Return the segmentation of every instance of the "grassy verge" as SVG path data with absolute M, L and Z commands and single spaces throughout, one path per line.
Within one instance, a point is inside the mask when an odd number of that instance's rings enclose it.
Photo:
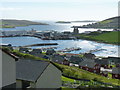
M 62 76 L 62 81 L 74 82 L 76 81 L 73 79 Z

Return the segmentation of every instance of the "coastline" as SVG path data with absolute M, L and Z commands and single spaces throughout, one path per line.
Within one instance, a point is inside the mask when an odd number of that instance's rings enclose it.
M 76 40 L 82 40 L 93 41 L 99 43 L 107 44 L 120 46 L 120 44 L 112 43 L 102 41 L 90 39 L 91 38 L 87 39 L 89 38 L 80 38 Z M 23 36 L 2 36 L 0 38 L 3 39 L 1 38 L 14 37 L 22 37 Z M 36 36 L 23 35 L 24 38 L 24 36 L 34 37 Z M 58 39 L 61 40 L 71 40 L 69 39 Z M 36 38 L 38 38 L 37 36 Z M 54 39 L 53 38 L 53 40 L 54 40 Z

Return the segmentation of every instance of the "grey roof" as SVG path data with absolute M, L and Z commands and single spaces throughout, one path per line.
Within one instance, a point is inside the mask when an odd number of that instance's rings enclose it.
M 19 51 L 26 51 L 30 48 L 25 48 L 21 47 L 20 46 Z
M 70 58 L 70 62 L 75 63 L 79 63 L 84 60 L 80 57 L 78 56 L 71 56 Z
M 59 55 L 53 55 L 51 58 L 53 62 L 57 62 L 60 63 L 64 61 L 64 57 L 63 57 Z
M 48 54 L 52 54 L 56 52 L 54 49 L 49 49 L 45 52 Z
M 115 67 L 112 69 L 112 73 L 115 74 L 120 74 L 120 67 Z
M 40 52 L 41 54 L 42 50 L 40 49 L 33 49 L 32 52 L 38 52 L 39 53 Z
M 38 53 L 30 52 L 29 54 L 39 57 L 43 58 L 45 55 L 40 53 Z
M 92 58 L 96 56 L 95 55 L 91 53 L 86 53 L 85 52 L 84 57 L 88 58 Z
M 94 61 L 98 64 L 103 65 L 108 65 L 109 63 L 108 59 L 97 59 Z
M 40 76 L 47 67 L 49 64 L 49 62 L 47 62 L 39 60 L 20 60 L 16 62 L 16 78 L 20 80 L 32 81 L 35 82 Z
M 86 59 L 84 58 L 82 62 L 79 63 L 80 66 L 85 66 L 90 68 L 94 68 L 95 64 L 96 65 L 95 61 L 90 59 Z

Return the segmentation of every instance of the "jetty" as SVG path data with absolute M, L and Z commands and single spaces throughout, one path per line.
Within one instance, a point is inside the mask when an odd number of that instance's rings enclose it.
M 59 52 L 68 52 L 81 50 L 81 48 L 77 48 L 71 47 L 73 48 L 67 48 L 60 50 L 57 51 Z
M 38 44 L 34 44 L 22 46 L 22 47 L 26 47 L 39 46 L 43 46 L 54 45 L 58 45 L 58 43 L 42 43 Z
M 104 51 L 102 50 L 106 51 L 106 49 L 94 49 L 96 50 L 92 50 L 88 51 L 88 53 L 92 53 L 100 51 Z

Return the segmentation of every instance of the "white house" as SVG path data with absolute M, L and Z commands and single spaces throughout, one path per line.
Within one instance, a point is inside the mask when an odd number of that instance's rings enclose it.
M 19 88 L 23 88 L 21 89 L 25 88 L 23 89 L 28 88 L 32 88 L 36 89 L 41 88 L 60 88 L 61 86 L 61 71 L 55 66 L 49 62 L 38 60 L 20 60 L 16 62 L 16 72 L 17 70 L 16 75 L 17 75 L 16 78 L 17 76 L 16 87 Z
M 0 54 L 2 58 L 0 58 L 0 88 L 15 88 L 16 86 L 16 65 L 15 61 L 19 60 L 18 59 L 17 57 L 10 53 L 9 53 L 2 49 L 0 49 Z

